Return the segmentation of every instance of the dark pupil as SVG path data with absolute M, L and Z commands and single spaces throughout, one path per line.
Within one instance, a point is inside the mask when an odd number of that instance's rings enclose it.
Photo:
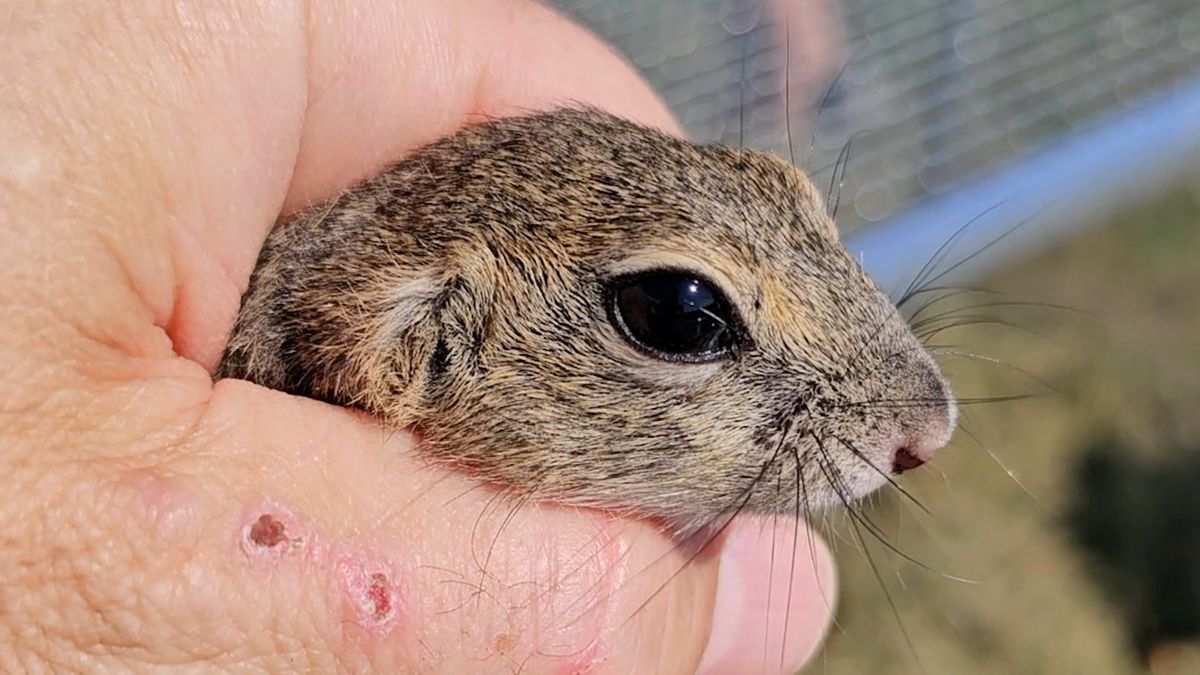
M 699 357 L 716 355 L 728 349 L 733 337 L 729 324 L 730 312 L 722 297 L 704 281 L 685 274 L 669 273 L 654 273 L 631 278 L 618 287 L 615 299 L 616 309 L 630 338 L 642 346 L 667 355 Z

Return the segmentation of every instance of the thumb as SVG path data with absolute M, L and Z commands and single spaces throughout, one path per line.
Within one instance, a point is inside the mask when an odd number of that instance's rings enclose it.
M 421 463 L 410 435 L 386 431 L 354 413 L 233 381 L 221 383 L 193 438 L 198 445 L 155 469 L 139 491 L 150 496 L 158 534 L 143 541 L 191 551 L 192 577 L 209 580 L 204 592 L 176 592 L 158 612 L 177 628 L 187 616 L 223 615 L 232 627 L 206 638 L 206 644 L 236 653 L 236 644 L 255 644 L 262 650 L 241 663 L 291 667 L 296 649 L 354 671 L 363 667 L 382 672 L 613 672 L 705 673 L 790 672 L 815 649 L 829 620 L 833 573 L 827 549 L 794 521 L 734 521 L 720 543 L 696 553 L 644 522 L 530 502 L 522 494 L 501 494 L 461 476 Z M 114 581 L 113 592 L 129 584 Z
M 836 569 L 828 547 L 803 523 L 789 517 L 756 522 L 751 520 L 735 521 L 721 554 L 710 636 L 698 672 L 702 675 L 716 675 L 740 673 L 794 673 L 816 652 L 830 623 L 836 596 Z

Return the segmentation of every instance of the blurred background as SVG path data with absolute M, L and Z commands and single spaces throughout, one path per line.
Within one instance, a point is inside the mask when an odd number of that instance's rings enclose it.
M 843 579 L 836 626 L 809 673 L 1200 673 L 1200 1 L 1182 0 L 553 0 L 555 5 L 617 46 L 652 82 L 694 138 L 759 148 L 790 157 L 825 190 L 847 240 L 887 291 L 924 290 L 901 305 L 941 361 L 964 404 L 957 440 L 930 466 L 903 478 L 904 493 L 886 490 L 854 515 L 837 514 L 818 524 L 837 551 Z

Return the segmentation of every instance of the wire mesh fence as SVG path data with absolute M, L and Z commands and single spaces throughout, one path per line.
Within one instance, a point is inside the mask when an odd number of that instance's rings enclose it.
M 975 176 L 1017 160 L 1042 145 L 1160 93 L 1200 79 L 1200 1 L 1181 0 L 828 0 L 839 17 L 844 66 L 825 96 L 810 96 L 789 85 L 814 34 L 793 24 L 807 19 L 814 0 L 553 0 L 554 4 L 621 49 L 665 98 L 692 137 L 793 154 L 821 186 L 841 183 L 839 221 L 845 231 L 888 218 L 911 204 L 953 188 Z M 844 177 L 835 177 L 841 155 L 849 158 Z

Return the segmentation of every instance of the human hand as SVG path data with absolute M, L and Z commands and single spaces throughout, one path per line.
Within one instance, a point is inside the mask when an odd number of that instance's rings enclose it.
M 0 233 L 0 571 L 0 670 L 152 670 L 461 672 L 693 672 L 768 672 L 797 665 L 817 648 L 833 599 L 833 566 L 825 546 L 792 523 L 736 522 L 726 538 L 695 558 L 647 524 L 597 513 L 509 502 L 462 477 L 423 463 L 410 434 L 386 430 L 360 414 L 240 382 L 209 379 L 261 244 L 279 214 L 333 193 L 425 142 L 480 118 L 585 101 L 651 125 L 674 129 L 668 113 L 626 65 L 590 36 L 533 3 L 452 1 L 362 2 L 49 3 L 13 0 L 0 24 Z

